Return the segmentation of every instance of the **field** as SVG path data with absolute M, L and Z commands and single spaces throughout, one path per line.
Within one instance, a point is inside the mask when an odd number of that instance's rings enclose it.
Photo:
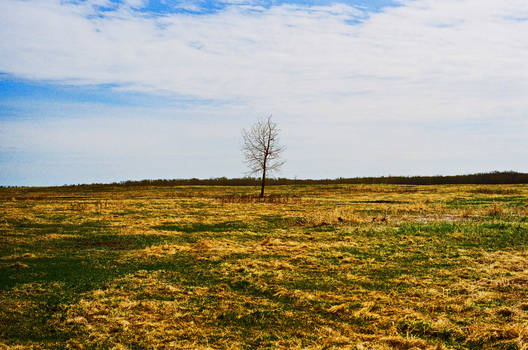
M 130 187 L 0 188 L 0 348 L 145 349 L 149 348 L 208 349 L 528 349 L 528 185 L 461 186 L 329 185 L 325 186 L 275 186 L 268 189 L 269 197 L 262 201 L 251 196 L 259 192 L 255 187 L 186 186 L 174 187 Z

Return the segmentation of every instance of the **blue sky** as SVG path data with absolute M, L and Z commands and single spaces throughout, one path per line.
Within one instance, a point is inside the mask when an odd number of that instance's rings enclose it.
M 53 185 L 117 181 L 131 179 L 242 176 L 246 173 L 240 152 L 240 132 L 257 118 L 271 113 L 281 128 L 287 163 L 278 175 L 303 178 L 340 177 L 381 175 L 452 174 L 496 170 L 528 171 L 526 157 L 522 151 L 528 147 L 528 49 L 524 44 L 528 38 L 528 4 L 523 0 L 500 2 L 494 0 L 298 1 L 89 0 L 81 1 L 39 0 L 3 0 L 0 7 L 0 97 L 0 185 Z
M 252 7 L 252 11 L 262 11 L 275 6 L 288 5 L 299 6 L 305 8 L 319 6 L 327 6 L 330 4 L 341 3 L 365 9 L 371 12 L 381 11 L 385 6 L 397 6 L 399 2 L 392 0 L 367 0 L 345 1 L 309 0 L 259 0 L 237 1 L 215 1 L 207 0 L 199 1 L 177 0 L 149 0 L 147 1 L 139 1 L 131 6 L 142 13 L 156 16 L 177 13 L 196 14 L 200 15 L 207 14 L 213 14 L 232 6 L 243 7 Z M 107 4 L 96 6 L 104 12 L 116 10 L 123 2 L 121 1 L 111 1 Z M 76 1 L 71 2 L 76 3 Z

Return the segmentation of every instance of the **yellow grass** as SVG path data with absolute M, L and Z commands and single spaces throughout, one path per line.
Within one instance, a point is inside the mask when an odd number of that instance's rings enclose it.
M 528 349 L 528 186 L 439 186 L 335 185 L 327 186 L 270 186 L 271 198 L 253 201 L 254 187 L 151 187 L 4 189 L 0 189 L 0 348 L 87 348 L 248 349 L 257 348 L 294 349 Z

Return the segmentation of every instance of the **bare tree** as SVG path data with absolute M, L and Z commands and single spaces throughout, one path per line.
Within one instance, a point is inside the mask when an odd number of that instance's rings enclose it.
M 285 148 L 279 144 L 279 134 L 280 130 L 272 120 L 271 115 L 266 118 L 259 119 L 249 130 L 243 129 L 242 134 L 243 141 L 242 150 L 245 160 L 250 170 L 248 174 L 261 174 L 261 186 L 260 197 L 263 197 L 267 174 L 279 169 L 285 162 L 280 160 L 281 154 Z

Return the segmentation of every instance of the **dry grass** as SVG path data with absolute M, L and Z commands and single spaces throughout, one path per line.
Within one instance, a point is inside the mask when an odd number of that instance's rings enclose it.
M 295 203 L 299 203 L 301 197 L 284 194 L 273 194 L 262 197 L 255 195 L 228 195 L 216 196 L 215 198 L 218 202 L 223 204 L 228 203 L 269 203 L 276 204 Z
M 0 189 L 0 233 L 0 348 L 86 348 L 249 349 L 253 348 L 300 349 L 528 349 L 528 186 L 439 186 L 333 185 L 325 186 L 271 186 L 270 196 L 260 200 L 251 187 L 174 187 L 114 188 L 109 190 L 69 189 L 67 193 L 52 189 Z

